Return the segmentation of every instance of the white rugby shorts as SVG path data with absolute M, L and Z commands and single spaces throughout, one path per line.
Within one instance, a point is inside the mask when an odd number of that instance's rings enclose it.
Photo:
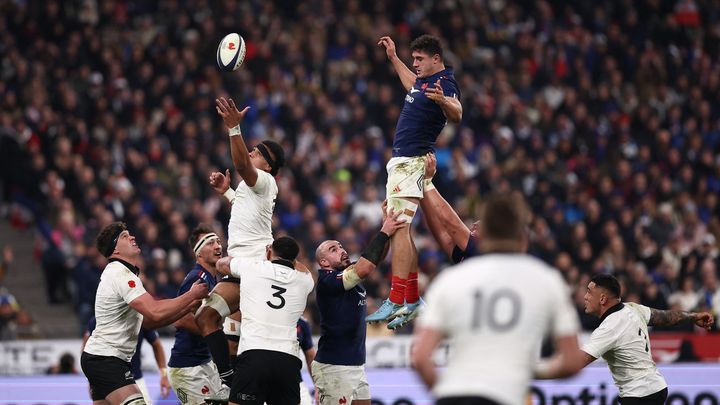
M 417 156 L 415 157 L 394 157 L 389 160 L 386 167 L 388 175 L 386 186 L 386 199 L 406 197 L 423 199 L 424 186 L 425 156 Z
M 168 377 L 171 385 L 175 391 L 178 398 L 183 405 L 205 405 L 205 398 L 214 398 L 222 396 L 222 383 L 217 369 L 213 361 L 210 361 L 201 365 L 193 367 L 176 368 L 170 367 L 168 370 Z
M 268 244 L 272 244 L 272 240 L 267 244 L 261 244 L 242 246 L 236 246 L 228 247 L 228 256 L 232 257 L 245 258 L 256 258 L 259 260 L 265 260 L 266 251 L 266 247 Z
M 319 391 L 320 405 L 336 405 L 340 403 L 345 403 L 349 404 L 354 400 L 370 400 L 370 390 L 365 371 L 365 365 L 355 366 L 346 366 L 326 364 L 312 361 L 312 373 L 315 384 L 315 389 Z

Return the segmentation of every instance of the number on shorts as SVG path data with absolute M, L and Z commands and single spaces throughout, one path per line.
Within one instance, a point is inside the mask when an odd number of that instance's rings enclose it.
M 271 289 L 272 288 L 278 291 L 271 295 L 275 297 L 279 298 L 280 300 L 279 304 L 275 304 L 270 301 L 266 301 L 267 305 L 274 309 L 279 309 L 284 307 L 286 303 L 286 299 L 281 295 L 287 291 L 287 289 L 275 285 L 271 285 Z

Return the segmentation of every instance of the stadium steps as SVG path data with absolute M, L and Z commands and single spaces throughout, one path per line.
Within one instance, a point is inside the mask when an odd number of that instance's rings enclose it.
M 11 245 L 14 251 L 14 261 L 10 268 L 6 277 L 0 284 L 6 287 L 15 297 L 23 308 L 29 312 L 37 324 L 40 338 L 68 338 L 79 337 L 79 331 L 78 320 L 70 303 L 56 304 L 52 305 L 48 304 L 43 273 L 39 261 L 34 258 L 34 232 L 32 228 L 20 230 L 12 227 L 4 220 L 0 220 L 0 247 Z

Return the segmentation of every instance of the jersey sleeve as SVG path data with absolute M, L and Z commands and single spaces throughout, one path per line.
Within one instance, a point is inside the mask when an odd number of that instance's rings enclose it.
M 299 344 L 302 350 L 306 351 L 313 348 L 312 334 L 311 331 L 310 326 L 308 322 L 301 318 L 300 318 L 297 325 L 298 337 Z
M 443 286 L 445 277 L 441 275 L 430 286 L 425 296 L 427 304 L 424 311 L 421 314 L 418 321 L 421 326 L 447 334 L 449 330 L 448 318 L 445 314 L 445 309 L 448 304 L 446 301 L 445 290 Z
M 552 313 L 550 329 L 551 335 L 555 337 L 559 337 L 577 334 L 579 327 L 579 322 L 577 313 L 572 303 L 569 290 L 562 278 L 556 272 L 553 276 L 554 289 L 556 292 L 550 295 L 555 300 L 552 304 Z
M 606 322 L 603 322 L 591 335 L 590 339 L 582 348 L 583 351 L 596 358 L 599 358 L 614 347 L 618 336 L 616 332 L 612 326 Z
M 146 291 L 141 281 L 138 276 L 126 269 L 124 268 L 114 270 L 111 280 L 113 290 L 122 297 L 125 302 L 129 304 L 138 297 L 146 293 Z
M 141 333 L 143 337 L 146 341 L 152 345 L 159 337 L 158 333 L 155 330 L 151 329 L 147 329 L 143 327 L 142 329 L 141 327 Z
M 342 272 L 326 271 L 320 269 L 318 277 L 318 283 L 317 287 L 319 293 L 333 295 L 343 293 L 345 290 L 343 282 Z
M 634 303 L 625 303 L 625 305 L 628 305 L 638 313 L 642 320 L 645 324 L 649 324 L 650 319 L 651 315 L 651 309 L 648 307 L 640 304 Z
M 249 188 L 254 192 L 259 195 L 263 195 L 269 193 L 271 189 L 271 185 L 274 180 L 270 174 L 262 170 L 257 170 L 257 179 L 255 184 Z

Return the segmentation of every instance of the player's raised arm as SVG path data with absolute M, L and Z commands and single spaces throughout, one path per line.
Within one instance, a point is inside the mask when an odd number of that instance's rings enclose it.
M 471 232 L 459 217 L 452 207 L 442 196 L 432 184 L 432 179 L 436 171 L 436 156 L 432 153 L 427 153 L 425 163 L 425 177 L 424 198 L 419 201 L 429 228 L 438 243 L 450 258 L 453 256 L 453 252 L 456 246 L 465 251 L 470 238 Z
M 129 303 L 131 307 L 144 316 L 143 324 L 146 328 L 153 329 L 171 324 L 178 320 L 193 309 L 193 301 L 207 297 L 208 292 L 207 285 L 202 283 L 195 283 L 188 292 L 173 299 L 155 300 L 149 293 L 145 293 L 135 299 Z
M 387 247 L 390 237 L 399 229 L 408 226 L 407 222 L 398 220 L 401 212 L 396 213 L 391 209 L 385 218 L 380 232 L 374 237 L 368 245 L 355 265 L 345 271 L 343 278 L 343 282 L 347 291 L 352 288 L 358 283 L 372 272 L 387 252 Z
M 397 55 L 394 41 L 388 36 L 384 36 L 379 39 L 378 45 L 384 47 L 389 60 L 391 61 L 406 91 L 409 91 L 415 82 L 417 78 L 416 74 L 411 71 L 406 64 L 402 62 Z
M 229 133 L 231 148 L 231 154 L 235 168 L 246 183 L 250 186 L 254 186 L 257 180 L 257 170 L 251 161 L 249 152 L 246 146 L 240 130 L 240 123 L 246 114 L 250 107 L 246 107 L 241 111 L 238 110 L 233 100 L 221 97 L 216 100 L 216 109 L 228 129 Z

